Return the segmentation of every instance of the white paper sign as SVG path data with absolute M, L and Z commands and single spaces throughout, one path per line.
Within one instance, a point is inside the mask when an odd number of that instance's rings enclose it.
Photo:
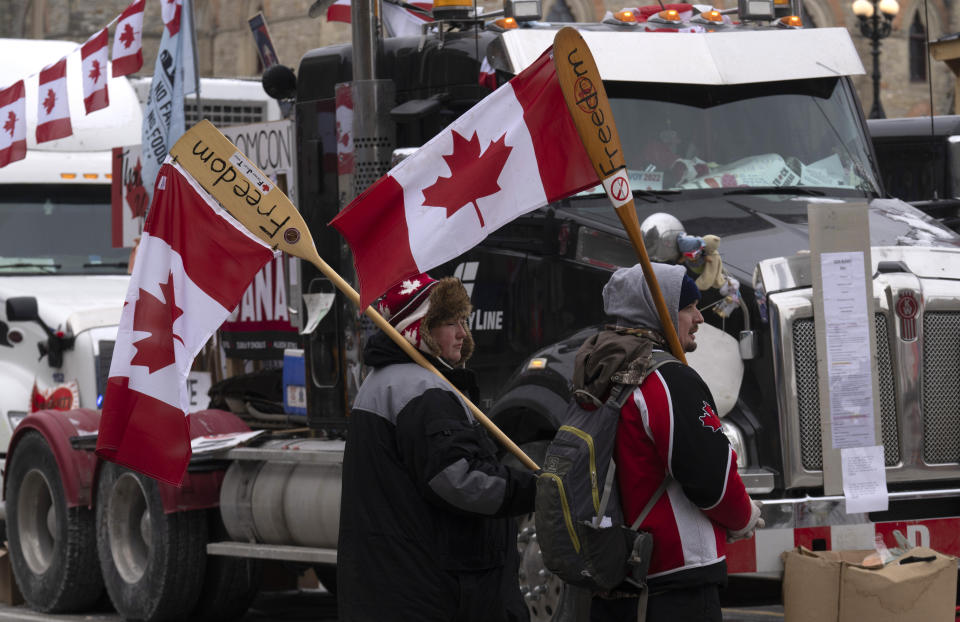
M 876 443 L 869 339 L 874 320 L 867 315 L 866 285 L 864 281 L 864 257 L 862 252 L 822 253 L 821 258 L 829 388 L 832 443 L 834 449 L 872 446 Z
M 313 332 L 319 323 L 326 315 L 329 311 L 335 299 L 335 294 L 331 293 L 306 293 L 302 296 L 307 312 L 307 320 L 300 334 L 308 334 Z
M 888 510 L 888 496 L 886 484 L 884 460 L 884 449 L 882 445 L 842 448 L 841 453 L 843 489 L 846 502 L 846 510 L 847 514 L 883 511 Z

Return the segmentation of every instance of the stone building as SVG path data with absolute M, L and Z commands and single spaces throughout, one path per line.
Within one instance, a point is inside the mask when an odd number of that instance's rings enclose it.
M 314 0 L 194 0 L 200 74 L 206 76 L 229 77 L 257 76 L 261 69 L 247 20 L 261 10 L 266 18 L 280 61 L 295 69 L 303 53 L 315 47 L 350 41 L 350 25 L 341 23 L 328 23 L 324 17 L 310 18 L 307 13 Z M 931 108 L 928 75 L 932 76 L 932 107 L 937 114 L 948 114 L 953 108 L 953 75 L 942 62 L 927 60 L 925 41 L 934 40 L 960 29 L 960 19 L 954 15 L 952 3 L 946 0 L 900 0 L 900 10 L 893 22 L 893 34 L 881 42 L 881 102 L 888 117 L 926 115 Z M 128 5 L 130 0 L 3 0 L 0 4 L 0 37 L 69 39 L 80 42 L 110 21 Z M 808 25 L 845 27 L 849 30 L 868 73 L 854 80 L 866 114 L 873 101 L 871 42 L 862 36 L 848 0 L 804 0 L 803 18 Z M 624 8 L 618 0 L 544 0 L 544 19 L 551 21 L 589 21 L 601 18 L 605 11 Z M 144 33 L 144 65 L 141 76 L 151 73 L 161 30 L 158 0 L 147 0 Z M 721 0 L 718 8 L 735 5 L 734 0 Z M 480 3 L 494 9 L 493 2 L 486 0 Z

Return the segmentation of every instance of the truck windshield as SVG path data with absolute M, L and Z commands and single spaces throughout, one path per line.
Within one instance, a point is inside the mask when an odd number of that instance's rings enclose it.
M 20 184 L 16 185 L 3 185 L 0 194 L 0 274 L 125 274 L 130 249 L 112 248 L 110 187 L 105 185 Z
M 846 81 L 835 79 L 812 79 L 782 82 L 724 86 L 610 83 L 607 88 L 626 158 L 633 189 L 650 191 L 712 189 L 781 189 L 793 193 L 818 189 L 830 195 L 839 190 L 863 195 L 877 193 L 877 177 L 853 95 Z M 599 186 L 584 194 L 602 193 Z

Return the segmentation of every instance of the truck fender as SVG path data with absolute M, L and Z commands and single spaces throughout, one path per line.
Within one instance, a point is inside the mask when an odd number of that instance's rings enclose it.
M 532 384 L 527 384 L 514 387 L 497 400 L 489 416 L 517 444 L 545 438 L 551 438 L 562 423 L 561 419 L 567 409 L 567 399 L 546 387 Z
M 34 430 L 42 435 L 54 454 L 60 473 L 66 501 L 68 507 L 91 506 L 92 497 L 91 492 L 93 486 L 97 460 L 93 452 L 72 447 L 70 439 L 85 434 L 95 433 L 98 429 L 100 417 L 100 411 L 82 408 L 67 411 L 43 410 L 29 414 L 18 426 L 11 441 L 7 454 L 4 467 L 4 473 L 8 472 L 12 458 L 17 448 L 19 441 L 28 430 Z M 3 484 L 4 500 L 6 497 L 6 478 Z
M 174 512 L 215 508 L 219 506 L 220 489 L 227 466 L 222 463 L 208 468 L 188 468 L 180 487 L 158 481 L 158 486 L 165 513 L 169 514 Z M 249 425 L 232 413 L 214 408 L 189 414 L 191 439 L 204 436 L 250 431 Z

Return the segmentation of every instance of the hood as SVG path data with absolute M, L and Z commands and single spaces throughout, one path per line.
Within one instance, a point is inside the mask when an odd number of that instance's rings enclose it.
M 863 199 L 854 197 L 844 199 L 779 195 L 725 195 L 711 191 L 691 191 L 665 197 L 657 202 L 636 202 L 640 222 L 655 212 L 666 212 L 678 218 L 687 234 L 699 236 L 713 234 L 722 238 L 719 249 L 726 270 L 742 283 L 750 283 L 755 265 L 763 259 L 790 256 L 809 249 L 809 236 L 807 224 L 807 203 L 814 201 L 827 201 L 839 203 L 853 203 Z M 873 199 L 868 207 L 872 246 L 914 246 L 960 248 L 960 235 L 911 205 L 897 199 Z M 615 212 L 604 199 L 575 199 L 557 211 L 587 225 L 625 238 L 625 233 Z
M 118 325 L 129 283 L 129 277 L 120 275 L 89 276 L 66 276 L 44 275 L 40 276 L 0 276 L 0 304 L 13 297 L 32 296 L 36 298 L 40 317 L 49 327 L 67 329 L 75 335 L 92 327 Z
M 651 292 L 646 283 L 642 267 L 639 263 L 631 267 L 616 270 L 603 289 L 604 310 L 606 314 L 615 318 L 619 326 L 631 328 L 646 328 L 660 332 L 662 328 L 659 314 Z M 653 272 L 674 326 L 678 326 L 678 310 L 681 293 L 681 284 L 687 269 L 681 266 L 658 263 L 652 263 Z

